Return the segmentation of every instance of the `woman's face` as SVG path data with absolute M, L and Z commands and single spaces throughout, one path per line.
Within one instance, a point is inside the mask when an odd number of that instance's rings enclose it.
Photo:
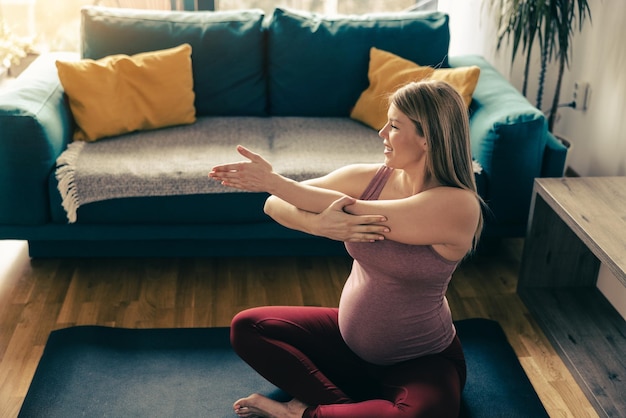
M 400 111 L 392 104 L 388 110 L 388 120 L 386 124 L 379 132 L 379 136 L 383 139 L 385 160 L 385 165 L 399 169 L 409 169 L 414 166 L 423 166 L 427 150 L 426 139 L 418 134 L 414 123 L 405 114 Z

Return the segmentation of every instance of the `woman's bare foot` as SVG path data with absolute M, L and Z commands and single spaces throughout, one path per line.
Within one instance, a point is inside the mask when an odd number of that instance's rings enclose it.
M 254 417 L 275 418 L 301 418 L 307 406 L 297 399 L 293 399 L 289 402 L 283 403 L 273 400 L 259 394 L 253 394 L 235 402 L 233 406 L 236 414 L 241 417 L 250 418 Z

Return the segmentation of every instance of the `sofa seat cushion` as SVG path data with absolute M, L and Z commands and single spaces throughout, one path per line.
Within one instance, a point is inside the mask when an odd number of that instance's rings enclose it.
M 222 194 L 249 194 L 220 185 L 206 176 L 214 165 L 243 159 L 236 151 L 236 145 L 241 144 L 266 157 L 273 165 L 275 171 L 298 181 L 321 176 L 350 163 L 383 163 L 383 144 L 376 131 L 348 118 L 265 117 L 200 117 L 195 124 L 133 133 L 90 143 L 74 143 L 59 157 L 57 172 L 58 181 L 51 181 L 52 207 L 56 222 L 81 221 L 81 209 L 92 203 L 120 199 L 130 199 L 125 203 L 139 214 L 153 212 L 155 198 L 159 197 Z M 195 198 L 193 207 L 174 205 L 175 210 L 165 210 L 145 216 L 145 222 L 186 222 L 193 219 L 206 223 L 224 223 L 224 218 L 214 215 L 215 198 Z M 239 202 L 245 202 L 245 198 L 228 196 L 220 206 L 227 216 Z M 106 216 L 123 220 L 129 218 L 123 210 L 113 210 L 111 204 Z M 63 192 L 68 218 L 59 209 L 59 183 Z M 260 205 L 259 211 L 247 211 L 251 221 L 257 221 L 262 213 Z M 239 222 L 247 222 L 235 213 L 231 214 Z M 67 201 L 77 198 L 73 207 Z
M 368 86 L 368 68 L 370 48 L 374 47 L 387 51 L 424 66 L 448 67 L 447 57 L 450 38 L 447 15 L 440 12 L 408 12 L 329 16 L 286 9 L 276 8 L 269 24 L 267 49 L 270 115 L 326 116 L 343 117 L 347 116 L 361 94 Z
M 266 111 L 266 86 L 264 76 L 264 38 L 263 25 L 264 13 L 260 10 L 251 10 L 212 12 L 192 12 L 141 10 L 87 6 L 82 9 L 81 39 L 82 57 L 96 60 L 111 55 L 123 54 L 130 55 L 170 48 L 186 43 L 192 46 L 192 64 L 196 110 L 198 115 L 264 115 Z
M 79 207 L 77 211 L 77 218 L 76 225 L 179 225 L 247 225 L 272 221 L 264 212 L 263 207 L 268 194 L 262 193 L 209 193 L 204 194 L 161 196 L 122 198 L 94 202 Z M 67 223 L 67 215 L 61 205 L 61 199 L 55 184 L 51 185 L 52 199 L 52 215 L 54 223 Z

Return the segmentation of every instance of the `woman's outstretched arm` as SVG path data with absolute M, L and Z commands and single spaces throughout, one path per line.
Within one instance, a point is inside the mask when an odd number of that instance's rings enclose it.
M 360 193 L 366 185 L 355 185 L 354 175 L 346 174 L 351 170 L 345 168 L 338 170 L 342 175 L 331 175 L 301 183 L 296 182 L 274 173 L 271 164 L 258 155 L 239 145 L 238 152 L 250 160 L 220 165 L 213 168 L 209 176 L 227 186 L 249 191 L 262 191 L 272 194 L 266 202 L 264 211 L 277 222 L 289 228 L 339 241 L 368 242 L 384 239 L 383 233 L 389 232 L 389 227 L 379 224 L 387 220 L 384 216 L 367 214 L 351 215 L 346 208 L 357 201 L 349 195 Z M 341 180 L 345 175 L 349 175 L 349 180 Z M 344 184 L 350 185 L 355 190 L 350 190 Z M 361 171 L 368 171 L 362 167 Z
M 307 212 L 320 213 L 338 199 L 346 195 L 337 191 L 313 186 L 287 178 L 273 171 L 271 164 L 259 155 L 240 145 L 236 149 L 241 155 L 250 160 L 214 166 L 209 174 L 210 178 L 220 181 L 223 185 L 243 190 L 257 192 L 266 192 L 279 198 Z
M 389 232 L 377 231 L 386 238 L 406 244 L 421 245 L 443 245 L 463 250 L 471 248 L 480 212 L 480 205 L 472 193 L 461 189 L 446 187 L 438 187 L 402 199 L 369 201 L 357 200 L 353 204 L 344 206 L 344 211 L 353 215 L 384 214 L 385 222 L 381 226 L 388 228 Z M 313 181 L 312 184 L 299 183 L 275 173 L 271 165 L 259 155 L 239 146 L 237 151 L 251 161 L 226 164 L 215 167 L 208 175 L 228 186 L 250 191 L 267 192 L 305 212 L 320 214 L 340 198 L 357 194 L 343 192 L 348 186 L 346 181 L 335 182 L 332 188 L 318 187 L 316 186 L 329 184 L 332 180 Z M 306 227 L 298 217 L 307 217 L 293 209 L 288 209 L 282 214 L 272 209 L 265 209 L 274 217 L 292 228 L 306 231 Z M 347 170 L 339 170 L 327 177 L 340 178 Z M 358 188 L 364 191 L 364 184 L 359 184 Z

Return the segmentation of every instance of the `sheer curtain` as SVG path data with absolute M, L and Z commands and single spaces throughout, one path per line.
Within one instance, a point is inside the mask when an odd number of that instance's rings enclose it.
M 93 2 L 95 5 L 99 5 L 111 7 L 125 7 L 130 8 L 149 9 L 168 10 L 172 8 L 172 2 L 169 0 L 97 0 Z
M 269 13 L 276 7 L 285 7 L 327 14 L 358 14 L 372 12 L 395 11 L 405 10 L 424 0 L 216 0 L 214 1 L 216 10 L 230 10 L 253 7 L 262 9 Z M 425 0 L 429 3 L 437 0 Z

